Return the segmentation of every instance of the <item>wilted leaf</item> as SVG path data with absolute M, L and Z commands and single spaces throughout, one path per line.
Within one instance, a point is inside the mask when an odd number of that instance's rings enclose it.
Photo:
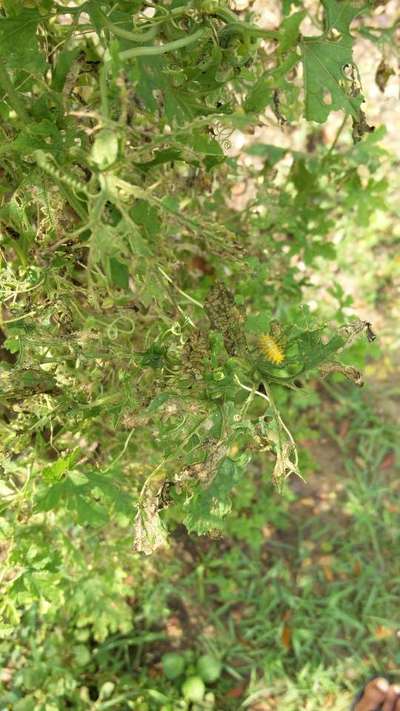
M 245 684 L 241 684 L 231 688 L 230 690 L 226 692 L 225 697 L 230 698 L 238 698 L 242 697 L 246 690 L 246 686 Z
M 361 140 L 364 135 L 370 133 L 374 132 L 375 127 L 368 124 L 366 117 L 365 112 L 360 109 L 357 117 L 353 116 L 352 121 L 352 134 L 353 142 L 357 143 Z
M 287 478 L 292 474 L 300 475 L 297 464 L 292 458 L 295 449 L 293 444 L 288 440 L 284 442 L 276 442 L 276 460 L 273 472 L 273 482 L 279 487 L 281 487 L 283 480 Z
M 396 461 L 396 456 L 394 451 L 391 451 L 386 455 L 382 461 L 381 466 L 380 464 L 381 469 L 386 470 L 391 468 L 395 465 Z
M 389 66 L 383 58 L 377 68 L 375 76 L 375 81 L 377 85 L 382 93 L 384 92 L 387 84 L 391 76 L 395 75 L 394 69 L 390 65 Z
M 393 636 L 393 630 L 382 625 L 379 625 L 379 626 L 375 628 L 374 633 L 375 638 L 380 640 L 383 639 L 387 639 Z
M 363 384 L 362 376 L 361 372 L 352 366 L 348 366 L 343 364 L 339 362 L 329 362 L 320 366 L 319 370 L 321 377 L 325 377 L 331 373 L 339 373 L 343 374 L 346 378 L 350 380 L 359 387 L 362 387 L 364 383 Z

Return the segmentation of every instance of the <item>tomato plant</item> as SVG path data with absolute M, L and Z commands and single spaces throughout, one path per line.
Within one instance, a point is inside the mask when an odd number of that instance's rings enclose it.
M 64 570 L 75 569 L 86 580 L 86 562 L 106 576 L 104 616 L 92 621 L 100 638 L 111 622 L 106 613 L 108 595 L 121 585 L 117 572 L 104 569 L 98 542 L 112 555 L 124 557 L 137 552 L 151 553 L 168 541 L 168 532 L 182 523 L 195 534 L 218 531 L 248 473 L 250 459 L 262 458 L 266 475 L 280 490 L 289 475 L 301 475 L 291 424 L 276 402 L 280 388 L 294 391 L 312 379 L 340 373 L 360 386 L 363 377 L 354 366 L 341 363 L 341 353 L 355 338 L 368 336 L 369 324 L 358 319 L 326 323 L 302 301 L 317 259 L 335 260 L 334 229 L 366 224 L 385 199 L 386 181 L 374 176 L 385 154 L 378 144 L 383 131 L 370 127 L 362 91 L 362 70 L 353 61 L 353 45 L 362 37 L 392 47 L 395 28 L 373 28 L 375 2 L 324 0 L 310 13 L 299 1 L 280 4 L 281 21 L 274 29 L 264 29 L 250 10 L 240 12 L 224 0 L 191 1 L 92 0 L 63 6 L 51 0 L 4 0 L 0 11 L 1 165 L 1 463 L 3 479 L 2 531 L 10 572 L 6 577 L 5 626 L 15 623 L 22 606 L 39 599 L 60 607 L 72 584 Z M 254 138 L 254 130 L 271 123 L 288 131 L 305 116 L 314 142 L 300 151 Z M 342 112 L 334 143 L 327 147 L 318 132 L 332 112 Z M 231 139 L 239 132 L 249 138 L 242 154 L 234 150 Z M 232 197 L 239 183 L 249 191 L 242 207 Z M 78 616 L 92 595 L 89 586 L 76 608 Z M 360 178 L 360 166 L 369 174 L 367 185 Z M 116 626 L 124 626 L 122 608 Z

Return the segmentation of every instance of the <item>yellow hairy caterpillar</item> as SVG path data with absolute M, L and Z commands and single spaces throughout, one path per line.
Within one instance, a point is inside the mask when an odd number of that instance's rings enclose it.
M 282 347 L 276 338 L 269 334 L 267 335 L 261 335 L 259 338 L 259 346 L 266 358 L 273 363 L 278 365 L 282 363 L 285 358 L 285 355 Z

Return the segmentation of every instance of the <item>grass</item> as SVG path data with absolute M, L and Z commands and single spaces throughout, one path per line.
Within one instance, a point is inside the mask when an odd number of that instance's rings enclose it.
M 397 411 L 399 387 L 385 357 L 369 363 L 364 390 L 333 379 L 295 393 L 275 393 L 297 442 L 306 483 L 292 478 L 282 497 L 266 482 L 260 462 L 256 463 L 246 484 L 235 495 L 235 509 L 221 538 L 188 536 L 179 526 L 167 551 L 139 563 L 136 556 L 114 562 L 122 570 L 119 587 L 110 573 L 109 587 L 102 591 L 104 580 L 93 575 L 85 590 L 88 602 L 82 602 L 85 615 L 73 614 L 67 599 L 64 619 L 44 622 L 44 609 L 35 606 L 22 620 L 14 645 L 0 643 L 0 711 L 36 711 L 130 709 L 137 711 L 175 711 L 189 708 L 181 692 L 185 679 L 198 673 L 199 656 L 206 653 L 222 661 L 222 674 L 207 686 L 206 702 L 192 706 L 192 711 L 209 708 L 215 711 L 276 711 L 348 710 L 354 693 L 371 673 L 385 671 L 400 679 L 399 600 L 400 588 L 399 535 L 399 482 L 396 471 L 399 455 Z M 381 307 L 383 318 L 394 296 L 396 261 L 393 253 L 399 238 L 392 239 L 392 214 L 380 221 L 344 239 L 340 269 L 332 262 L 331 283 L 344 276 L 344 292 L 354 294 L 356 311 L 359 288 L 366 311 Z M 92 637 L 99 614 L 131 623 L 100 640 Z M 162 656 L 173 651 L 184 657 L 185 671 L 172 680 L 164 674 Z M 391 354 L 397 340 L 388 319 L 384 319 L 384 344 Z M 108 570 L 113 532 L 108 546 L 102 539 L 99 554 Z M 329 268 L 325 259 L 321 267 L 321 280 L 324 286 Z M 321 285 L 317 282 L 315 298 L 319 300 Z M 365 351 L 366 343 L 354 347 Z
M 320 452 L 318 471 L 309 471 L 309 484 L 296 483 L 281 501 L 259 480 L 253 492 L 253 501 L 243 506 L 226 537 L 220 540 L 192 539 L 178 529 L 160 581 L 164 588 L 164 627 L 167 637 L 161 649 L 149 648 L 140 659 L 152 679 L 151 688 L 161 690 L 178 704 L 180 679 L 174 685 L 163 677 L 159 661 L 161 653 L 167 650 L 189 650 L 195 656 L 208 651 L 223 661 L 223 675 L 212 687 L 216 709 L 293 709 L 348 708 L 351 696 L 368 674 L 383 670 L 399 675 L 400 667 L 398 600 L 400 591 L 398 482 L 395 475 L 396 426 L 376 413 L 369 391 L 352 391 L 346 386 L 331 385 L 320 395 L 325 441 L 312 443 L 312 456 Z M 264 518 L 263 540 L 250 545 L 237 522 L 247 520 Z M 315 411 L 306 411 L 301 426 L 306 429 L 314 425 Z M 275 509 L 275 521 L 267 516 Z
M 66 640 L 59 622 L 41 630 L 40 611 L 21 625 L 24 653 L 16 652 L 10 666 L 19 669 L 12 680 L 16 689 L 48 683 L 47 676 L 54 675 L 54 684 L 63 684 L 68 699 L 68 684 L 78 685 L 77 709 L 134 709 L 138 711 L 189 709 L 180 689 L 186 677 L 196 675 L 198 657 L 206 652 L 222 661 L 222 673 L 216 682 L 207 685 L 207 703 L 190 706 L 194 709 L 272 711 L 279 708 L 288 711 L 349 708 L 351 697 L 370 673 L 384 671 L 400 677 L 400 664 L 398 599 L 400 594 L 399 529 L 399 483 L 394 465 L 398 458 L 397 425 L 379 412 L 379 397 L 372 397 L 373 385 L 359 391 L 346 384 L 332 383 L 300 395 L 288 405 L 297 415 L 297 439 L 302 439 L 307 482 L 293 479 L 282 497 L 262 480 L 262 471 L 255 470 L 245 489 L 237 493 L 238 506 L 221 539 L 188 536 L 180 527 L 176 529 L 170 549 L 158 557 L 151 557 L 139 579 L 130 579 L 135 597 L 127 598 L 132 611 L 133 631 L 109 635 L 102 643 L 91 639 L 91 660 L 85 660 L 85 628 L 76 628 L 68 660 L 65 654 Z M 164 675 L 161 656 L 173 650 L 185 658 L 185 674 L 171 680 Z M 22 711 L 39 708 L 53 711 L 53 706 L 36 695 L 36 706 L 24 705 L 23 697 L 14 705 L 6 705 L 13 697 L 4 692 L 1 708 Z M 385 384 L 379 386 L 380 395 L 386 399 Z M 392 382 L 389 389 L 393 398 L 398 397 Z

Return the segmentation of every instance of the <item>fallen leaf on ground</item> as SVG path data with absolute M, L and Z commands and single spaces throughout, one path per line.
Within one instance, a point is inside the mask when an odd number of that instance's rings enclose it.
M 387 454 L 382 461 L 381 465 L 381 469 L 385 470 L 390 468 L 394 466 L 396 460 L 395 453 L 392 451 Z
M 227 693 L 226 691 L 225 697 L 230 698 L 240 698 L 243 694 L 246 688 L 246 684 L 242 684 L 235 687 L 232 687 Z
M 379 626 L 375 628 L 374 634 L 376 639 L 386 639 L 392 636 L 393 636 L 393 630 L 382 625 L 379 625 Z

